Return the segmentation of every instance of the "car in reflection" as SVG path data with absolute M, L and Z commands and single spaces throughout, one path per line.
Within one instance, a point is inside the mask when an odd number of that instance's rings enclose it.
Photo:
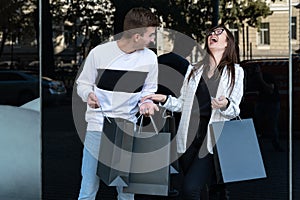
M 241 105 L 241 116 L 244 118 L 254 118 L 254 108 L 259 97 L 258 95 L 259 93 L 257 79 L 257 67 L 260 67 L 259 71 L 272 75 L 278 87 L 280 99 L 280 118 L 279 122 L 280 134 L 286 137 L 289 129 L 289 63 L 289 58 L 279 58 L 277 59 L 261 59 L 245 60 L 241 62 L 241 66 L 242 66 L 245 72 L 245 87 L 244 96 Z M 300 55 L 293 55 L 292 58 L 292 115 L 293 121 L 299 121 L 300 115 L 300 106 L 298 102 L 300 101 Z M 300 134 L 300 123 L 293 123 L 293 133 L 299 136 Z
M 77 73 L 78 67 L 76 64 L 70 63 L 60 63 L 60 65 L 59 63 L 55 69 L 56 72 L 65 72 L 70 73 L 76 71 Z
M 39 61 L 35 61 L 37 60 L 33 61 L 31 61 L 31 62 L 27 64 L 29 65 L 25 65 L 24 68 L 26 70 L 35 71 L 33 72 L 38 72 L 39 70 Z
M 20 65 L 17 61 L 0 61 L 0 69 L 17 69 L 21 66 Z
M 39 75 L 34 72 L 25 71 L 9 70 L 0 70 L 0 104 L 7 105 L 20 106 L 39 97 L 40 95 L 39 85 L 40 78 L 39 80 Z M 67 92 L 63 82 L 61 81 L 54 80 L 48 77 L 42 77 L 42 102 L 48 104 L 60 102 L 65 96 Z

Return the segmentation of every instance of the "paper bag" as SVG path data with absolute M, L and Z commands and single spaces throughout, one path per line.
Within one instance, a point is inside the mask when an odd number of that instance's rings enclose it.
M 103 128 L 103 133 L 101 139 L 99 154 L 99 159 L 97 170 L 97 174 L 104 183 L 109 186 L 127 186 L 128 184 L 129 174 L 131 162 L 131 158 L 133 143 L 134 124 L 126 120 L 117 118 L 109 118 L 105 117 Z
M 265 178 L 266 174 L 258 142 L 257 137 L 252 119 L 245 119 L 241 120 L 237 120 L 222 122 L 213 122 L 210 126 L 213 141 L 215 142 L 214 150 L 214 159 L 216 168 L 217 180 L 218 183 L 224 183 L 248 180 L 261 178 Z
M 151 117 L 150 117 L 156 132 L 138 132 L 134 138 L 132 159 L 131 160 L 131 172 L 129 178 L 129 185 L 122 190 L 125 192 L 139 194 L 156 195 L 167 196 L 169 188 L 169 176 L 170 154 L 170 148 L 171 134 L 163 132 L 158 133 L 155 125 Z

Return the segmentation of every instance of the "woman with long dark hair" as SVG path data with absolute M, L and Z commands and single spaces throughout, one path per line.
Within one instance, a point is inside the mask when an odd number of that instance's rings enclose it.
M 244 71 L 238 64 L 238 56 L 236 47 L 232 33 L 222 24 L 208 31 L 206 36 L 205 47 L 207 52 L 202 61 L 194 65 L 190 65 L 185 76 L 180 96 L 178 98 L 161 94 L 155 94 L 147 96 L 143 99 L 151 99 L 154 101 L 160 102 L 160 106 L 172 111 L 181 112 L 182 114 L 176 137 L 177 141 L 177 151 L 182 154 L 180 161 L 184 175 L 183 190 L 183 199 L 196 200 L 203 199 L 200 192 L 205 191 L 207 186 L 214 182 L 215 175 L 213 157 L 213 144 L 210 133 L 209 124 L 215 121 L 224 121 L 232 119 L 239 115 L 240 111 L 239 107 L 243 94 L 243 87 Z M 196 128 L 193 124 L 198 124 Z

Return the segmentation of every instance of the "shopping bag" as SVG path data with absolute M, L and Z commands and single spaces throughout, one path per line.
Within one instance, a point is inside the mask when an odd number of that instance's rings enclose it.
M 117 118 L 112 118 L 104 117 L 103 132 L 101 138 L 97 170 L 97 174 L 104 183 L 109 186 L 127 186 L 128 184 L 129 174 L 131 162 L 131 157 L 133 145 L 134 125 L 132 122 L 123 119 Z
M 178 174 L 179 172 L 179 166 L 177 150 L 176 139 L 177 128 L 176 123 L 176 116 L 177 118 L 179 113 L 174 113 L 170 111 L 166 110 L 165 111 L 165 115 L 163 112 L 164 124 L 164 125 L 160 131 L 161 132 L 169 132 L 171 135 L 171 139 L 172 141 L 171 146 L 170 157 L 171 161 L 170 170 L 170 174 Z
M 215 145 L 213 149 L 215 166 L 216 167 L 217 183 L 224 183 L 248 180 L 256 179 L 261 178 L 265 178 L 266 174 L 263 161 L 254 126 L 252 119 L 240 119 L 236 120 L 223 122 L 214 122 L 210 125 L 210 129 L 212 134 L 212 138 Z
M 123 192 L 130 193 L 152 195 L 168 196 L 169 176 L 170 154 L 170 147 L 171 133 L 161 132 L 156 131 L 150 132 L 138 131 L 135 136 L 133 144 L 133 150 L 131 162 L 131 167 L 128 187 L 123 187 Z M 154 123 L 152 119 L 152 123 Z

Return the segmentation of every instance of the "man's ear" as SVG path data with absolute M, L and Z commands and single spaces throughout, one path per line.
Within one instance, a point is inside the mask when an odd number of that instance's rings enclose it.
M 140 34 L 137 33 L 133 35 L 133 38 L 136 43 L 140 38 L 141 37 Z

